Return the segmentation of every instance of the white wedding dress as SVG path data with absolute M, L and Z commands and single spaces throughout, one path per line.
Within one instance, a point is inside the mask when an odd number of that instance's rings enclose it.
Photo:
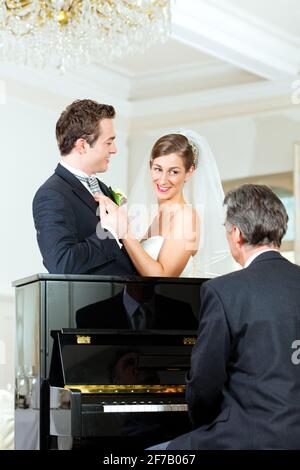
M 161 248 L 165 238 L 159 235 L 158 236 L 154 236 L 147 239 L 142 242 L 142 246 L 149 256 L 155 260 L 157 260 Z M 192 257 L 190 257 L 183 271 L 180 276 L 181 277 L 188 277 L 193 265 Z

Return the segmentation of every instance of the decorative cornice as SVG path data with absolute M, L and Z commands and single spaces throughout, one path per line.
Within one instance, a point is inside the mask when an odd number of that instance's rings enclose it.
M 178 125 L 184 123 L 206 121 L 213 119 L 217 119 L 280 109 L 287 109 L 293 107 L 291 100 L 292 89 L 290 80 L 284 80 L 285 81 L 271 82 L 264 81 L 254 83 L 197 92 L 148 100 L 140 100 L 132 104 L 131 132 L 138 131 L 149 128 L 153 129 L 165 126 L 173 125 Z
M 297 75 L 300 67 L 299 56 L 299 40 L 269 25 L 262 26 L 262 21 L 250 15 L 243 10 L 227 6 L 223 2 L 215 0 L 177 0 L 172 12 L 172 37 L 211 55 L 264 78 L 275 80 Z
M 131 84 L 129 98 L 132 101 L 157 97 L 155 98 L 173 95 L 175 96 L 182 93 L 193 92 L 213 88 L 222 88 L 228 85 L 238 85 L 242 83 L 249 83 L 260 80 L 259 78 L 242 70 L 220 61 L 213 60 L 203 64 L 196 63 L 167 68 L 156 73 L 140 74 L 131 79 Z
M 83 69 L 79 72 L 62 75 L 47 71 L 21 67 L 9 63 L 2 63 L 0 66 L 1 79 L 6 83 L 6 90 L 8 95 L 16 95 L 25 101 L 31 101 L 36 103 L 35 95 L 41 99 L 40 105 L 44 105 L 47 100 L 49 109 L 57 109 L 61 110 L 61 107 L 75 99 L 86 98 L 91 98 L 103 102 L 112 104 L 117 108 L 119 113 L 127 116 L 129 112 L 128 100 L 130 84 L 130 79 L 104 68 L 98 68 L 92 65 Z M 23 89 L 23 93 L 19 93 Z

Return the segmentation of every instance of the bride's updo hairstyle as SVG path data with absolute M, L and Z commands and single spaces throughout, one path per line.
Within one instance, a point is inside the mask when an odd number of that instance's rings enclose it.
M 164 136 L 163 136 L 156 141 L 152 149 L 150 159 L 150 166 L 152 166 L 154 160 L 159 157 L 168 155 L 174 153 L 178 155 L 183 161 L 184 167 L 187 172 L 193 165 L 196 169 L 197 163 L 197 156 L 195 150 L 193 146 L 185 136 L 181 134 L 169 134 Z

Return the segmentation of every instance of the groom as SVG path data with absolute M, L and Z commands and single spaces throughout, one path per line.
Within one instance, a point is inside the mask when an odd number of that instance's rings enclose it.
M 137 274 L 125 250 L 114 235 L 108 230 L 101 226 L 97 213 L 98 205 L 93 196 L 95 191 L 111 197 L 110 191 L 106 185 L 97 179 L 95 174 L 107 171 L 110 159 L 116 152 L 115 137 L 113 122 L 116 113 L 112 106 L 98 103 L 91 100 L 86 99 L 75 101 L 66 108 L 61 115 L 56 125 L 56 137 L 61 156 L 61 160 L 54 173 L 38 190 L 33 201 L 33 212 L 38 244 L 43 258 L 43 262 L 49 273 L 64 274 L 95 274 L 112 275 Z

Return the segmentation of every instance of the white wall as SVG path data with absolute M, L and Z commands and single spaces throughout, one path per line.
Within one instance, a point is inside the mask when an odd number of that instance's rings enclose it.
M 2 213 L 2 223 L 3 229 L 0 234 L 0 241 L 2 249 L 1 257 L 0 288 L 2 292 L 9 292 L 12 280 L 29 275 L 36 272 L 44 271 L 36 242 L 31 209 L 31 205 L 34 194 L 39 185 L 48 177 L 55 166 L 58 157 L 54 139 L 53 130 L 56 117 L 54 111 L 9 97 L 7 103 L 0 106 L 0 116 L 1 122 L 0 133 L 2 145 L 2 172 L 6 177 L 2 178 L 1 191 L 1 199 L 3 204 Z

